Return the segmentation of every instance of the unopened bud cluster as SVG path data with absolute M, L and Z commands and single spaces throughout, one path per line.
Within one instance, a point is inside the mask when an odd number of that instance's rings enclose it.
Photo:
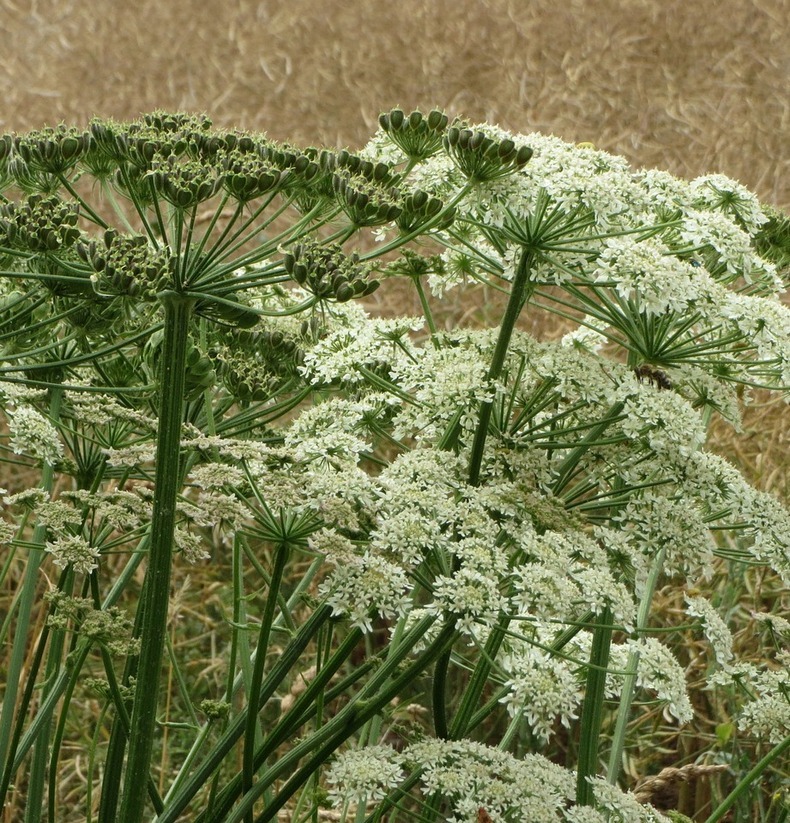
M 445 204 L 439 199 L 420 189 L 405 196 L 402 201 L 402 210 L 396 221 L 399 228 L 403 233 L 407 234 L 430 227 L 440 231 L 452 225 L 456 212 L 455 208 L 445 209 Z
M 406 155 L 410 160 L 421 161 L 437 153 L 442 148 L 442 138 L 448 123 L 448 117 L 441 111 L 433 110 L 426 116 L 416 110 L 407 115 L 400 109 L 394 109 L 379 116 L 379 123 L 382 129 L 389 137 Z
M 22 204 L 10 202 L 0 207 L 0 244 L 26 251 L 41 253 L 61 251 L 70 247 L 80 238 L 80 232 L 77 226 L 79 211 L 75 203 L 67 203 L 54 196 L 46 197 L 39 194 L 30 195 Z
M 137 296 L 152 300 L 158 292 L 169 285 L 174 262 L 166 246 L 155 250 L 144 235 L 121 235 L 115 230 L 105 230 L 102 243 L 95 240 L 77 245 L 78 254 L 95 272 L 99 291 L 133 297 Z
M 372 294 L 381 285 L 378 281 L 368 279 L 369 270 L 367 266 L 361 265 L 357 254 L 346 256 L 338 245 L 322 246 L 315 243 L 305 243 L 294 246 L 283 258 L 283 263 L 287 272 L 297 283 L 310 291 L 318 298 L 334 300 L 341 303 L 356 298 Z
M 78 163 L 90 144 L 90 135 L 83 131 L 61 125 L 55 128 L 46 128 L 30 132 L 23 136 L 4 138 L 4 145 L 0 145 L 0 160 L 12 153 L 25 164 L 29 172 L 57 175 L 66 173 Z
M 150 171 L 146 175 L 159 195 L 173 206 L 182 209 L 191 208 L 215 195 L 219 189 L 222 182 L 218 173 L 218 169 L 206 163 L 189 159 L 185 160 L 177 155 L 173 154 L 165 157 L 155 156 L 151 161 Z
M 445 147 L 460 171 L 470 180 L 476 182 L 487 182 L 508 175 L 521 168 L 528 162 L 534 152 L 527 146 L 517 147 L 514 141 L 508 138 L 498 141 L 489 137 L 482 132 L 456 126 L 449 127 L 444 138 Z

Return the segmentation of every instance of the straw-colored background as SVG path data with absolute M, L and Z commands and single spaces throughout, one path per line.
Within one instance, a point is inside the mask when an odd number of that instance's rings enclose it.
M 475 120 L 486 119 L 516 131 L 540 130 L 623 154 L 638 165 L 659 166 L 686 177 L 716 170 L 737 178 L 776 206 L 790 207 L 790 168 L 786 148 L 790 122 L 790 2 L 783 0 L 383 0 L 63 0 L 0 0 L 0 130 L 22 130 L 55 122 L 84 123 L 94 114 L 126 118 L 154 108 L 207 111 L 217 124 L 266 131 L 272 137 L 297 143 L 359 146 L 374 129 L 378 112 L 389 107 L 440 107 Z

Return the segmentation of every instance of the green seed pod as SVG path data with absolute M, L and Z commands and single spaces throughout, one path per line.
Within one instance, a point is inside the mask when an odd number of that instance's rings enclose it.
M 415 110 L 409 115 L 408 120 L 408 125 L 411 129 L 415 130 L 422 124 L 423 120 L 423 115 L 419 110 Z
M 428 114 L 427 123 L 429 128 L 434 131 L 440 131 L 444 129 L 448 122 L 448 117 L 442 112 L 437 110 L 433 110 Z
M 389 119 L 392 130 L 399 130 L 402 128 L 405 118 L 404 112 L 399 109 L 392 109 L 389 114 Z
M 414 209 L 418 210 L 423 208 L 428 202 L 429 198 L 428 192 L 419 190 L 412 195 L 410 207 Z
M 504 159 L 508 157 L 508 160 L 513 153 L 515 149 L 515 144 L 513 140 L 509 139 L 505 139 L 498 145 L 498 153 L 499 157 Z
M 485 136 L 482 132 L 476 132 L 471 135 L 469 141 L 468 146 L 470 150 L 474 151 L 478 149 L 485 143 L 487 138 Z
M 530 147 L 526 146 L 521 146 L 518 150 L 515 161 L 518 166 L 522 166 L 526 164 L 533 155 L 533 151 Z

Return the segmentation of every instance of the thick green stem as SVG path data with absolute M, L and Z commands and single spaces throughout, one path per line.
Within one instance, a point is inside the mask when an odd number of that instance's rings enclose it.
M 584 701 L 582 713 L 577 771 L 576 801 L 578 805 L 592 805 L 594 801 L 593 789 L 587 778 L 597 774 L 606 677 L 613 629 L 611 613 L 607 607 L 600 615 L 599 624 L 594 633 L 587 676 Z
M 151 539 L 144 597 L 139 606 L 143 611 L 141 638 L 142 642 L 131 721 L 129 753 L 124 778 L 123 796 L 119 819 L 120 823 L 142 823 L 146 797 L 142 789 L 148 780 L 156 721 L 157 702 L 167 621 L 177 495 L 180 487 L 180 442 L 184 405 L 186 337 L 193 303 L 175 292 L 166 292 L 160 295 L 165 311 L 164 338 L 162 360 L 159 424 L 156 459 L 155 495 L 152 514 Z

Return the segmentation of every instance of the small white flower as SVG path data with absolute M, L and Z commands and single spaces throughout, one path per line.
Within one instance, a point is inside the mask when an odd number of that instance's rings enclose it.
M 683 670 L 671 652 L 655 638 L 647 637 L 639 640 L 629 640 L 626 644 L 632 652 L 636 652 L 639 656 L 637 675 L 637 686 L 655 691 L 660 701 L 666 702 L 669 712 L 681 723 L 690 722 L 695 716 L 689 699 Z
M 705 634 L 713 649 L 717 661 L 720 666 L 727 668 L 734 656 L 733 647 L 733 637 L 726 624 L 707 599 L 700 596 L 692 596 L 686 593 L 685 598 L 687 606 L 687 613 L 693 617 L 697 617 L 702 620 Z
M 51 464 L 63 457 L 64 451 L 57 429 L 40 412 L 29 406 L 17 406 L 12 409 L 8 409 L 8 424 L 11 437 L 10 444 L 13 451 L 18 454 L 29 454 Z
M 79 573 L 89 574 L 99 567 L 97 561 L 100 556 L 99 550 L 88 543 L 82 536 L 60 536 L 46 544 L 46 551 L 50 553 L 56 566 L 63 569 L 72 564 L 75 571 Z
M 400 755 L 388 746 L 374 745 L 344 752 L 338 755 L 327 770 L 326 779 L 330 786 L 329 797 L 336 808 L 345 803 L 362 803 L 382 800 L 390 790 L 397 788 L 406 776 L 400 764 Z

